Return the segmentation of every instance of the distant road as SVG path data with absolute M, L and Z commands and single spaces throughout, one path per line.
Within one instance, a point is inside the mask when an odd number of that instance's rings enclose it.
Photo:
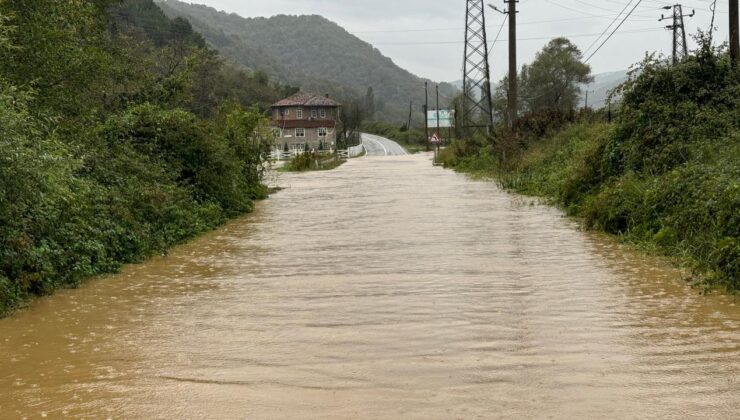
M 400 156 L 408 154 L 404 148 L 394 141 L 380 136 L 365 133 L 361 133 L 361 137 L 362 143 L 367 152 L 367 156 Z

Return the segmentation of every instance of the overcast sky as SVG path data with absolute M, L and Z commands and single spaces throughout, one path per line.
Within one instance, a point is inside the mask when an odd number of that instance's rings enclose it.
M 246 17 L 271 16 L 278 14 L 318 14 L 338 23 L 350 32 L 373 45 L 399 65 L 417 75 L 439 81 L 452 81 L 461 79 L 466 0 L 186 0 L 191 2 L 204 4 Z M 518 13 L 519 64 L 530 62 L 536 52 L 550 39 L 557 36 L 567 36 L 584 51 L 589 47 L 627 4 L 629 0 L 520 0 Z M 669 15 L 673 12 L 659 9 L 665 5 L 672 5 L 676 1 L 643 0 L 632 15 L 590 62 L 595 73 L 623 70 L 641 59 L 647 50 L 671 54 L 671 32 L 662 28 L 671 21 L 657 22 L 662 12 Z M 710 25 L 712 0 L 691 0 L 683 3 L 686 15 L 696 8 L 696 16 L 686 19 L 687 35 L 694 34 L 698 28 L 707 29 Z M 492 48 L 492 76 L 496 81 L 506 73 L 507 32 L 505 27 L 498 41 Z M 728 40 L 728 0 L 718 0 L 715 26 L 719 28 L 714 38 L 723 42 Z M 505 17 L 487 8 L 487 19 L 489 42 L 493 41 Z M 487 0 L 500 8 L 506 8 L 502 0 Z M 694 42 L 690 39 L 689 44 L 693 48 Z

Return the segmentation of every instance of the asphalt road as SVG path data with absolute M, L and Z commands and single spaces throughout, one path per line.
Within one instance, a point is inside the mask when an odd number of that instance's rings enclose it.
M 404 148 L 394 141 L 380 136 L 364 133 L 361 134 L 362 143 L 367 152 L 367 156 L 400 156 L 408 154 Z

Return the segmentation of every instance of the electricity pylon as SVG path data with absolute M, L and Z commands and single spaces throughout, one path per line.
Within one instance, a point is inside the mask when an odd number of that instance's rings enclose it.
M 484 131 L 489 132 L 493 124 L 490 73 L 488 57 L 488 47 L 485 22 L 484 0 L 466 0 L 466 23 L 463 77 L 463 91 L 462 118 L 464 135 L 471 136 L 477 132 Z
M 681 4 L 675 4 L 677 5 L 663 7 L 663 9 L 668 10 L 673 9 L 673 15 L 667 17 L 661 14 L 661 19 L 659 21 L 670 19 L 674 22 L 672 24 L 665 27 L 673 31 L 673 44 L 672 48 L 673 60 L 674 65 L 688 56 L 688 48 L 684 23 L 684 17 L 692 17 L 696 14 L 694 10 L 690 15 L 684 15 L 683 13 Z

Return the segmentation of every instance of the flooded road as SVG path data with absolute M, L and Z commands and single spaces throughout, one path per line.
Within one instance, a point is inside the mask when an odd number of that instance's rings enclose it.
M 481 182 L 431 166 L 427 156 L 414 156 L 356 159 L 333 171 L 281 176 L 285 190 L 257 206 L 256 212 L 149 263 L 125 268 L 124 272 L 36 302 L 28 309 L 0 322 L 0 418 L 253 419 L 519 418 L 732 419 L 740 412 L 740 305 L 727 296 L 702 296 L 685 286 L 676 270 L 624 249 L 609 239 L 582 232 L 558 211 L 500 191 L 493 183 Z

